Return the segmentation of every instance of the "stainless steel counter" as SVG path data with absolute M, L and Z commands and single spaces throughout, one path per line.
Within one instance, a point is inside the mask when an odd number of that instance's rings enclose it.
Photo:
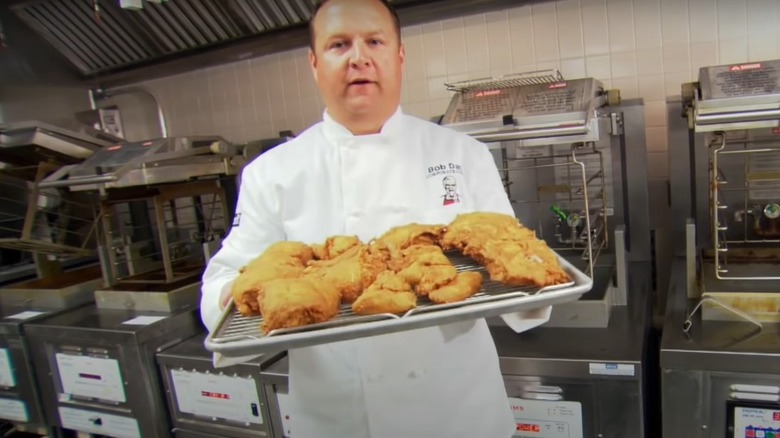
M 628 303 L 624 306 L 613 306 L 607 328 L 573 328 L 541 327 L 519 334 L 506 327 L 490 327 L 499 354 L 501 370 L 511 403 L 534 413 L 533 418 L 513 410 L 518 424 L 559 424 L 572 436 L 595 437 L 657 437 L 657 359 L 654 353 L 654 337 L 650 332 L 651 295 L 650 291 L 651 271 L 648 263 L 631 263 L 629 267 Z M 558 412 L 574 412 L 568 416 L 554 415 L 539 418 L 539 414 L 559 406 Z
M 644 340 L 647 335 L 650 308 L 649 303 L 650 269 L 647 263 L 633 263 L 629 268 L 630 285 L 628 305 L 613 307 L 608 328 L 549 328 L 542 326 L 524 333 L 517 334 L 507 327 L 490 327 L 501 361 L 502 372 L 515 372 L 516 358 L 524 358 L 523 371 L 539 370 L 545 373 L 556 373 L 560 371 L 568 376 L 572 373 L 577 376 L 589 376 L 588 363 L 593 361 L 604 362 L 641 362 L 645 350 Z
M 749 322 L 702 320 L 700 311 L 694 316 L 692 329 L 686 334 L 682 330 L 687 314 L 695 305 L 697 301 L 686 298 L 685 260 L 680 259 L 673 262 L 667 309 L 660 356 L 662 368 L 713 371 L 759 373 L 777 373 L 780 368 L 780 323 L 763 323 L 763 329 L 759 330 Z
M 673 261 L 665 324 L 660 353 L 662 374 L 663 412 L 663 437 L 668 438 L 713 438 L 746 436 L 746 425 L 760 426 L 762 416 L 780 415 L 780 324 L 764 323 L 761 330 L 749 322 L 702 320 L 700 311 L 692 318 L 693 326 L 687 335 L 682 329 L 687 315 L 697 302 L 687 298 L 684 258 Z

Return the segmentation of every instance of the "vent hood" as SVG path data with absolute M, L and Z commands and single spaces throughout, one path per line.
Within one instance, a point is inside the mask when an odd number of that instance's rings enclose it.
M 105 86 L 119 85 L 200 68 L 204 66 L 235 61 L 305 46 L 308 40 L 307 24 L 316 0 L 145 0 L 141 9 L 122 9 L 118 0 L 15 0 L 9 5 L 12 12 L 66 58 L 88 82 Z M 407 25 L 532 3 L 540 0 L 389 0 L 397 9 L 403 25 Z
M 174 54 L 183 53 L 219 45 L 267 32 L 307 23 L 315 0 L 275 0 L 267 1 L 245 0 L 171 0 L 160 3 L 146 2 L 142 9 L 122 9 L 116 0 L 48 0 L 19 3 L 11 9 L 27 24 L 59 51 L 85 76 L 97 75 Z

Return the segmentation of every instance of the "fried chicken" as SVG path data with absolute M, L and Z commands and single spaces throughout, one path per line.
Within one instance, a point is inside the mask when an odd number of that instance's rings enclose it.
M 564 283 L 570 281 L 568 276 L 562 268 L 551 249 L 542 241 L 535 238 L 530 240 L 518 241 L 496 240 L 486 242 L 481 248 L 472 248 L 471 251 L 478 253 L 478 258 L 484 260 L 485 267 L 493 280 L 510 285 L 526 285 L 531 284 L 541 287 Z
M 495 213 L 478 212 L 459 215 L 446 230 L 441 240 L 443 247 L 460 249 L 464 254 L 473 258 L 479 263 L 484 265 L 492 280 L 511 285 L 527 285 L 531 284 L 542 287 L 569 281 L 568 276 L 561 267 L 556 256 L 544 241 L 536 238 L 534 232 L 524 227 L 512 216 Z
M 432 245 L 437 244 L 440 237 L 444 229 L 444 225 L 425 225 L 414 223 L 406 225 L 392 228 L 377 239 L 389 247 L 393 250 L 402 250 L 412 245 L 419 244 Z
M 352 304 L 352 308 L 355 313 L 361 315 L 367 315 L 387 313 L 401 314 L 416 307 L 417 298 L 411 287 L 402 277 L 390 271 L 386 271 L 381 273 L 375 282 L 370 285 L 356 301 Z
M 246 316 L 260 314 L 259 304 L 264 284 L 272 280 L 282 278 L 292 278 L 301 275 L 306 265 L 313 257 L 312 249 L 308 246 L 299 242 L 282 241 L 271 245 L 265 251 L 242 268 L 231 289 L 233 300 L 240 313 Z
M 454 281 L 429 293 L 428 298 L 435 303 L 439 304 L 459 302 L 465 300 L 475 294 L 481 289 L 483 278 L 481 273 L 473 271 L 459 272 Z
M 379 274 L 387 269 L 387 259 L 382 247 L 377 245 L 359 245 L 351 248 L 329 260 L 312 261 L 303 274 L 310 278 L 330 284 L 339 291 L 343 302 L 348 303 L 354 302 L 367 287 L 376 280 Z
M 418 295 L 425 296 L 430 292 L 454 280 L 457 273 L 456 269 L 438 246 L 415 244 L 395 254 L 389 264 L 403 279 L 413 287 Z
M 406 268 L 416 262 L 423 261 L 430 265 L 435 265 L 450 264 L 449 260 L 444 254 L 439 246 L 427 244 L 414 244 L 402 250 L 392 252 L 388 264 L 389 268 L 397 272 Z
M 440 241 L 441 245 L 445 250 L 454 249 L 464 250 L 468 246 L 478 245 L 488 240 L 500 238 L 506 240 L 526 240 L 536 236 L 533 231 L 522 226 L 514 216 L 487 212 L 476 212 L 458 215 L 443 234 Z
M 360 245 L 361 242 L 357 236 L 334 236 L 326 239 L 325 243 L 321 245 L 317 244 L 311 246 L 316 260 L 328 260 L 332 259 L 354 247 Z
M 368 244 L 364 244 L 355 236 L 332 236 L 320 245 L 309 246 L 298 242 L 279 242 L 268 247 L 265 252 L 242 268 L 231 290 L 237 310 L 244 315 L 263 314 L 262 330 L 266 333 L 276 329 L 298 327 L 327 321 L 338 315 L 340 303 L 351 303 L 355 314 L 368 315 L 385 313 L 402 314 L 417 306 L 418 297 L 427 297 L 432 303 L 451 303 L 465 300 L 480 291 L 484 279 L 480 272 L 458 272 L 442 249 L 456 249 L 484 265 L 492 280 L 511 285 L 536 285 L 541 287 L 570 281 L 554 252 L 530 230 L 524 227 L 513 216 L 480 212 L 459 215 L 449 226 L 412 224 L 394 228 Z
M 316 279 L 304 276 L 299 278 L 290 278 L 273 280 L 264 284 L 264 289 L 261 299 L 260 297 L 263 317 L 262 329 L 266 334 L 275 329 L 298 327 L 328 321 L 338 314 L 341 296 L 338 290 L 328 283 L 324 283 Z

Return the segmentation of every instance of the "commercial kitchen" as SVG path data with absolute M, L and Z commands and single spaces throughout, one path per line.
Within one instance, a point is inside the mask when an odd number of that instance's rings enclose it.
M 699 437 L 780 437 L 780 29 L 780 0 L 484 0 L 391 0 L 400 18 L 405 57 L 401 107 L 404 112 L 470 136 L 488 146 L 517 219 L 556 252 L 572 282 L 551 288 L 487 289 L 455 306 L 422 306 L 405 314 L 359 317 L 346 308 L 334 320 L 308 330 L 260 332 L 260 316 L 243 316 L 229 305 L 212 334 L 202 325 L 199 310 L 203 269 L 234 224 L 242 169 L 267 151 L 283 145 L 320 120 L 325 109 L 308 65 L 309 21 L 315 0 L 10 0 L 0 5 L 0 432 L 5 436 L 295 438 L 295 409 L 289 398 L 288 349 L 474 318 L 487 317 L 518 438 Z M 525 311 L 522 330 L 499 317 L 501 310 Z

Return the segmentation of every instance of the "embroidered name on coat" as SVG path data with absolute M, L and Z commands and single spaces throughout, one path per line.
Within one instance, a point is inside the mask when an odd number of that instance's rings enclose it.
M 427 167 L 427 172 L 426 179 L 429 179 L 433 177 L 442 175 L 463 174 L 462 166 L 458 164 L 452 163 L 446 164 L 440 164 L 433 166 Z

